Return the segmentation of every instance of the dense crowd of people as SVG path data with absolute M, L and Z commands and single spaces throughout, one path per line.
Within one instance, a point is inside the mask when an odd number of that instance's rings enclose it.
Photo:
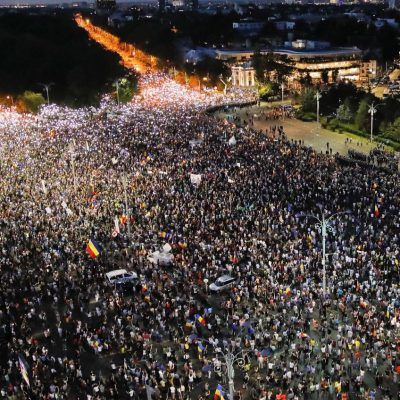
M 130 103 L 118 107 L 106 98 L 100 107 L 74 110 L 52 105 L 44 107 L 37 116 L 21 115 L 6 111 L 0 112 L 0 247 L 1 251 L 0 332 L 0 399 L 211 399 L 220 384 L 227 400 L 230 386 L 226 354 L 235 356 L 234 399 L 394 399 L 398 397 L 400 370 L 400 249 L 400 191 L 398 174 L 374 168 L 340 164 L 336 159 L 287 140 L 281 128 L 266 133 L 203 113 L 206 108 L 226 102 L 245 102 L 253 100 L 249 94 L 237 92 L 229 97 L 192 91 L 157 73 L 141 77 L 141 94 Z M 108 285 L 104 273 L 121 267 L 139 275 L 132 289 L 122 292 Z M 323 292 L 321 236 L 314 219 L 306 215 L 327 216 L 334 214 L 327 236 L 326 261 L 327 291 Z M 223 274 L 236 278 L 235 284 L 222 294 L 210 291 L 210 284 Z M 173 265 L 163 265 L 148 256 L 164 248 L 173 253 Z M 99 257 L 92 259 L 84 249 L 91 238 L 101 246 Z

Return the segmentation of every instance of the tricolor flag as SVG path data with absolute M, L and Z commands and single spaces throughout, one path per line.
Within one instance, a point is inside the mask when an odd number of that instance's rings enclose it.
M 225 400 L 225 393 L 221 385 L 219 384 L 218 383 L 214 396 L 214 400 Z
M 201 353 L 203 352 L 205 348 L 203 344 L 200 342 L 198 344 L 198 352 Z
M 87 245 L 86 250 L 90 257 L 94 259 L 97 258 L 102 251 L 102 247 L 93 239 L 90 239 Z
M 201 316 L 197 314 L 196 313 L 195 317 L 198 323 L 199 323 L 203 326 L 207 325 L 206 324 L 206 320 Z

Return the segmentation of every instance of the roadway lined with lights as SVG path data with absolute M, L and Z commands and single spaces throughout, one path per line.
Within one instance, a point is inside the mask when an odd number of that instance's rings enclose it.
M 81 14 L 75 14 L 75 20 L 78 26 L 86 30 L 91 38 L 100 44 L 106 49 L 116 53 L 120 56 L 122 65 L 129 69 L 135 69 L 137 72 L 142 73 L 149 70 L 155 71 L 155 66 L 157 59 L 153 56 L 149 55 L 138 49 L 131 44 L 123 41 L 118 37 L 97 26 L 92 24 L 89 19 L 84 19 Z

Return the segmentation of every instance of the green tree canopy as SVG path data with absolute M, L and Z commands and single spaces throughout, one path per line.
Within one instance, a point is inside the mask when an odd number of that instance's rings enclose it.
M 300 101 L 301 107 L 303 112 L 316 112 L 316 102 L 315 95 L 316 93 L 314 89 L 309 87 L 305 87 L 301 93 L 300 97 Z
M 45 99 L 41 93 L 37 93 L 30 91 L 25 91 L 21 97 L 19 99 L 21 102 L 26 111 L 31 111 L 29 112 L 37 113 L 41 105 L 45 104 Z
M 369 120 L 368 115 L 369 117 L 368 111 L 369 107 L 368 100 L 367 98 L 363 98 L 360 103 L 357 111 L 355 117 L 355 124 L 358 129 L 363 130 L 367 130 L 368 128 Z
M 400 117 L 399 117 L 392 123 L 388 124 L 388 125 L 383 134 L 384 137 L 392 140 L 399 143 L 400 141 Z

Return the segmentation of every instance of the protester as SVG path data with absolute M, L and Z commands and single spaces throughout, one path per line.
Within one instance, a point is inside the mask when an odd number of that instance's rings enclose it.
M 196 92 L 175 83 L 161 73 L 141 77 L 141 93 L 131 103 L 117 107 L 107 98 L 99 108 L 70 109 L 53 105 L 44 107 L 37 116 L 19 115 L 7 110 L 0 113 L 1 194 L 0 246 L 1 250 L 0 339 L 1 350 L 0 399 L 185 399 L 212 398 L 218 383 L 229 394 L 229 382 L 225 357 L 227 351 L 238 356 L 234 381 L 238 398 L 269 399 L 394 399 L 399 392 L 400 302 L 399 274 L 400 214 L 399 175 L 367 166 L 348 165 L 287 140 L 281 127 L 268 134 L 217 119 L 203 112 L 209 107 L 231 102 L 244 103 L 255 100 L 254 95 L 241 91 L 224 95 Z M 304 214 L 320 215 L 321 209 L 326 215 L 348 211 L 331 219 L 332 233 L 328 232 L 327 295 L 323 296 L 322 281 L 321 237 L 313 219 Z M 104 273 L 121 267 L 138 274 L 138 279 L 128 294 L 108 285 Z M 238 279 L 226 294 L 212 294 L 208 286 L 225 273 Z M 173 254 L 173 265 L 164 265 L 153 257 L 168 243 L 167 252 Z M 85 250 L 90 239 L 98 254 L 93 260 Z M 27 381 L 22 377 L 21 364 L 27 368 Z M 125 190 L 129 209 L 125 210 Z

